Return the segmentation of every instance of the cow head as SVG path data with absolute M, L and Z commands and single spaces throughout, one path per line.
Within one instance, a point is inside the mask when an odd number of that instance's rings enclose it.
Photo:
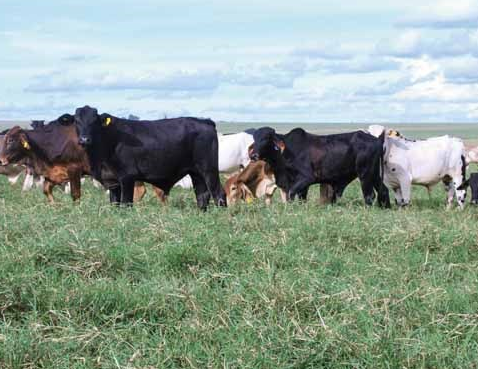
M 252 145 L 252 149 L 249 149 L 249 153 L 251 160 L 256 160 L 261 159 L 267 161 L 275 161 L 283 152 L 285 148 L 284 142 L 277 137 L 275 130 L 269 127 L 264 127 L 256 130 L 253 135 L 254 140 L 254 144 Z
M 248 187 L 244 183 L 237 180 L 237 175 L 234 175 L 227 180 L 225 184 L 225 190 L 227 198 L 227 204 L 232 205 L 236 204 L 241 199 L 248 203 L 253 202 L 254 196 Z
M 20 126 L 15 126 L 6 133 L 2 147 L 0 147 L 0 161 L 2 165 L 7 165 L 11 163 L 15 163 L 21 160 L 27 156 L 31 148 L 28 138 L 24 130 L 19 127 Z
M 88 146 L 92 144 L 95 133 L 103 127 L 110 126 L 115 119 L 114 117 L 108 114 L 104 114 L 98 115 L 97 109 L 87 106 L 77 109 L 75 113 L 74 120 L 79 138 L 79 144 L 83 146 Z
M 79 138 L 79 144 L 83 146 L 88 146 L 92 144 L 93 140 L 93 135 L 100 123 L 99 122 L 100 117 L 99 117 L 97 109 L 91 107 L 87 105 L 81 108 L 77 108 L 75 114 L 74 119 L 78 134 Z

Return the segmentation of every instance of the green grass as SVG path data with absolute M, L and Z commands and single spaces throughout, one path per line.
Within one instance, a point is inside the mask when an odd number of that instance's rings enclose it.
M 357 182 L 348 188 L 337 206 L 318 206 L 318 188 L 313 186 L 308 203 L 281 204 L 277 200 L 267 208 L 261 201 L 226 209 L 211 208 L 207 213 L 197 211 L 192 191 L 174 189 L 168 207 L 161 207 L 150 191 L 144 201 L 131 209 L 120 209 L 109 206 L 106 195 L 87 182 L 80 205 L 73 205 L 69 197 L 56 191 L 57 205 L 48 205 L 40 190 L 24 193 L 0 179 L 0 368 L 357 368 L 477 368 L 478 357 L 478 208 L 445 211 L 443 189 L 437 185 L 430 199 L 423 188 L 413 188 L 413 204 L 407 210 L 364 208 Z
M 363 207 L 357 183 L 349 188 L 337 207 L 321 207 L 317 205 L 318 192 L 315 188 L 308 203 L 266 206 L 261 202 L 225 209 L 212 208 L 205 214 L 196 209 L 191 191 L 174 190 L 169 207 L 161 207 L 151 195 L 133 209 L 117 209 L 109 206 L 105 195 L 87 184 L 81 204 L 73 206 L 67 196 L 57 191 L 58 205 L 47 205 L 40 191 L 21 193 L 19 187 L 11 188 L 2 178 L 0 208 L 0 253 L 0 368 L 332 368 L 474 368 L 478 360 L 478 209 L 469 206 L 463 211 L 444 211 L 444 193 L 437 187 L 431 202 L 423 189 L 415 189 L 413 206 L 404 210 L 383 210 Z

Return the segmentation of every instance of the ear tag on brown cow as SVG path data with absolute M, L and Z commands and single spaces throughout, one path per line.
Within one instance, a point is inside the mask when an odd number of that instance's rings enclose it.
M 27 150 L 31 149 L 30 148 L 30 145 L 29 144 L 26 140 L 22 140 L 22 146 Z
M 103 125 L 108 126 L 110 125 L 112 121 L 111 117 L 107 117 L 105 121 L 105 124 Z
M 253 198 L 251 197 L 246 197 L 246 202 L 247 204 L 251 204 L 253 202 Z

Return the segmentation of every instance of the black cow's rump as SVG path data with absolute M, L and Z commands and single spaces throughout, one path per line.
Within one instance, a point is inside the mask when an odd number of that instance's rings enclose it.
M 188 174 L 191 176 L 196 195 L 198 206 L 203 209 L 207 208 L 211 195 L 217 205 L 225 205 L 225 195 L 220 183 L 218 168 L 218 141 L 214 122 L 210 120 L 186 117 L 153 121 L 134 121 L 115 117 L 108 114 L 99 115 L 96 109 L 87 106 L 76 109 L 75 122 L 79 136 L 79 142 L 86 148 L 93 176 L 103 183 L 101 172 L 106 168 L 115 174 L 116 186 L 110 186 L 110 202 L 132 204 L 134 181 L 148 182 L 162 189 L 166 195 L 177 181 Z
M 388 190 L 383 183 L 383 135 L 378 139 L 362 131 L 341 134 L 325 135 L 321 136 L 308 133 L 300 128 L 294 129 L 285 135 L 277 134 L 273 128 L 264 127 L 257 130 L 254 134 L 254 146 L 251 157 L 266 160 L 271 165 L 275 173 L 277 185 L 286 191 L 289 199 L 293 200 L 297 196 L 302 199 L 306 199 L 309 186 L 315 183 L 329 184 L 334 188 L 333 202 L 341 196 L 347 185 L 355 179 L 359 178 L 366 204 L 372 204 L 375 196 L 374 189 L 378 194 L 378 204 L 383 207 L 390 207 Z

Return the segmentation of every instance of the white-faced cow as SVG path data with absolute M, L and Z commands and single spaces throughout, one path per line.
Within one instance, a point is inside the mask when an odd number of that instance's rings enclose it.
M 375 196 L 374 189 L 378 195 L 378 204 L 383 207 L 390 207 L 388 192 L 382 181 L 381 171 L 384 139 L 383 135 L 378 139 L 369 134 L 362 131 L 347 133 L 321 136 L 308 133 L 301 128 L 297 128 L 284 135 L 277 134 L 273 128 L 264 127 L 257 130 L 254 134 L 254 143 L 251 155 L 252 159 L 264 159 L 273 169 L 277 185 L 287 193 L 287 198 L 292 200 L 297 196 L 302 199 L 306 199 L 309 186 L 315 183 L 328 184 L 332 186 L 334 192 L 332 201 L 341 196 L 347 185 L 355 179 L 359 177 L 365 202 L 369 206 L 373 203 Z
M 399 206 L 405 206 L 409 204 L 411 199 L 411 185 L 421 185 L 428 189 L 440 182 L 444 183 L 447 194 L 447 207 L 451 206 L 455 194 L 460 208 L 464 207 L 466 191 L 462 186 L 465 180 L 466 166 L 464 145 L 461 139 L 448 136 L 435 137 L 424 140 L 410 140 L 403 137 L 386 135 L 385 139 L 384 174 L 384 183 L 394 191 L 396 201 Z
M 245 201 L 247 203 L 251 202 L 253 199 L 265 197 L 265 201 L 268 206 L 271 203 L 273 195 L 277 188 L 273 171 L 269 164 L 262 160 L 251 162 L 246 166 L 244 170 L 239 173 L 235 174 L 228 178 L 224 186 L 227 198 L 228 205 L 232 205 L 241 200 Z M 283 201 L 286 201 L 286 195 L 281 189 L 281 196 Z

